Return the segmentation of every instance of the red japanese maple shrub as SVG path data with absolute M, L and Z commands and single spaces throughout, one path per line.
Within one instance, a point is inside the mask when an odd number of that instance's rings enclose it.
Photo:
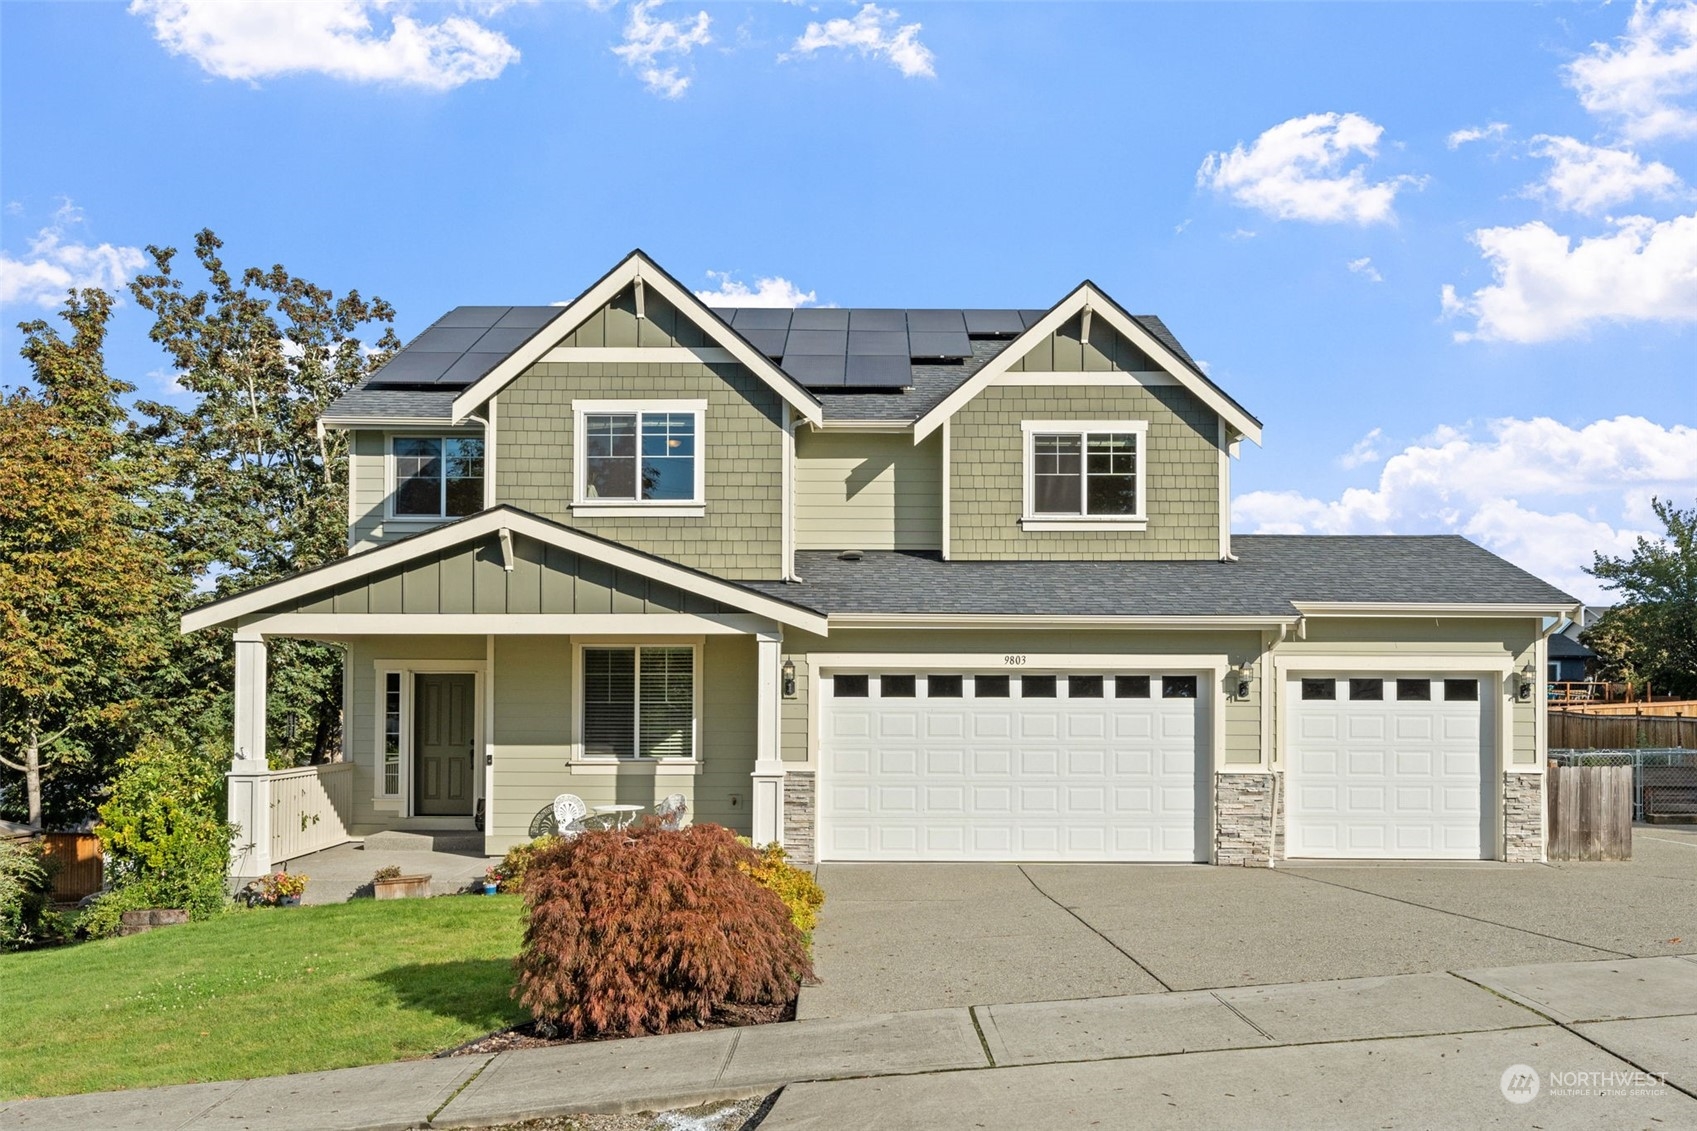
M 781 899 L 737 866 L 758 864 L 758 856 L 721 825 L 697 824 L 671 832 L 651 820 L 630 829 L 593 830 L 537 849 L 522 883 L 528 918 L 522 950 L 515 962 L 519 983 L 513 992 L 539 1021 L 555 1025 L 573 1037 L 663 1033 L 703 1026 L 725 1005 L 783 1004 L 794 998 L 800 981 L 812 973 L 804 942 Z

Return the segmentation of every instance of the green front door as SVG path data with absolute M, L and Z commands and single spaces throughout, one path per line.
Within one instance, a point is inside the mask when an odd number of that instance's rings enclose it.
M 475 751 L 474 677 L 469 674 L 421 674 L 416 676 L 415 814 L 428 816 L 473 814 L 473 787 Z

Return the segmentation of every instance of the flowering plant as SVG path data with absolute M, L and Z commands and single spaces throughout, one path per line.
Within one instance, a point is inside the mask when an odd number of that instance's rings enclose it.
M 275 904 L 286 898 L 300 897 L 304 892 L 309 879 L 308 875 L 279 871 L 263 878 L 262 891 L 265 902 Z
M 492 884 L 498 885 L 504 882 L 508 877 L 501 865 L 489 865 L 485 871 L 485 883 Z

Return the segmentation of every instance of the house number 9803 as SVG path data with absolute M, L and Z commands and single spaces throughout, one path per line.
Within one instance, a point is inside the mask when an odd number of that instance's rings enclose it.
M 1026 664 L 1027 660 L 1026 656 L 1022 654 L 1010 654 L 1004 656 L 1004 663 L 1009 666 L 1018 666 Z

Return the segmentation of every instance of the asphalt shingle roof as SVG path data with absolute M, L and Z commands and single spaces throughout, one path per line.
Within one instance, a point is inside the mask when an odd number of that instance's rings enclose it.
M 1237 561 L 1042 561 L 944 562 L 935 553 L 867 552 L 861 561 L 843 561 L 835 551 L 801 551 L 796 556 L 800 583 L 749 582 L 752 587 L 826 613 L 1097 616 L 1294 616 L 1294 603 L 1380 602 L 1572 605 L 1577 599 L 1459 536 L 1237 536 L 1232 541 Z
M 423 420 L 449 422 L 451 418 L 451 405 L 459 390 L 454 388 L 411 389 L 376 386 L 361 384 L 334 401 L 322 418 L 325 424 L 332 425 L 346 421 L 381 420 Z

